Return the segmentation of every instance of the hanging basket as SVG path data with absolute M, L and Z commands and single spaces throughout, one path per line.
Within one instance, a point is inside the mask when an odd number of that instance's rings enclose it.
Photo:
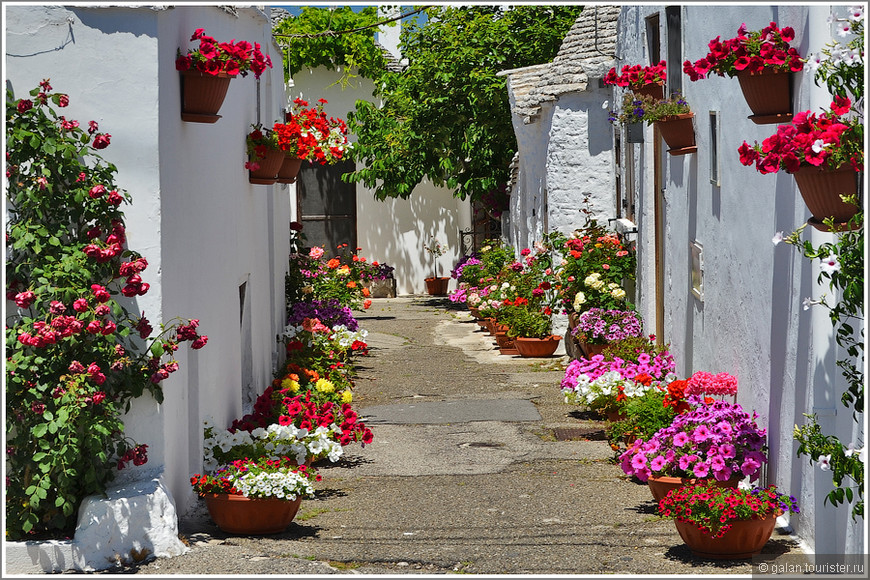
M 763 69 L 758 72 L 738 71 L 736 75 L 747 104 L 754 114 L 747 118 L 758 124 L 773 124 L 790 122 L 792 118 L 791 101 L 791 73 L 773 69 Z
M 257 162 L 260 167 L 255 171 L 249 171 L 249 182 L 253 184 L 268 185 L 276 183 L 277 175 L 284 161 L 285 155 L 281 150 L 268 150 L 265 159 L 258 159 Z
M 223 104 L 230 82 L 234 77 L 222 72 L 216 75 L 211 75 L 195 70 L 181 71 L 181 94 L 182 102 L 181 115 L 183 122 L 214 123 L 222 117 L 217 114 Z
M 632 92 L 639 97 L 648 96 L 657 101 L 664 99 L 664 92 L 663 83 L 651 83 L 637 89 L 632 89 Z
M 697 148 L 695 141 L 694 128 L 694 113 L 686 113 L 682 114 L 665 117 L 661 120 L 656 122 L 662 137 L 669 147 L 668 153 L 672 155 L 683 155 L 696 152 Z
M 284 184 L 291 184 L 295 182 L 301 167 L 302 162 L 303 160 L 294 156 L 286 155 L 278 172 L 276 182 Z
M 841 199 L 840 195 L 855 195 L 858 191 L 858 173 L 854 171 L 850 165 L 846 164 L 834 170 L 802 164 L 799 170 L 793 174 L 796 183 L 803 199 L 812 216 L 807 222 L 815 228 L 822 231 L 828 231 L 828 227 L 823 222 L 824 218 L 833 217 L 834 223 L 841 227 L 837 229 L 845 229 L 847 223 L 859 210 L 861 198 L 858 206 L 846 203 Z

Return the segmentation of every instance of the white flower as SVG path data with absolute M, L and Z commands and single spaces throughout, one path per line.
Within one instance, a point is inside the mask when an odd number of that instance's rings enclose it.
M 782 242 L 784 238 L 783 231 L 779 231 L 773 236 L 772 241 L 772 242 L 775 246 Z
M 742 480 L 738 482 L 738 489 L 743 490 L 748 490 L 752 489 L 753 485 L 745 480 Z
M 845 37 L 852 33 L 851 23 L 847 22 L 840 22 L 838 25 L 837 35 L 841 37 Z
M 827 257 L 822 259 L 821 268 L 824 273 L 831 274 L 840 270 L 840 265 L 836 254 L 832 254 Z
M 608 109 L 609 103 L 608 99 L 602 102 L 601 108 L 604 110 Z
M 807 310 L 812 306 L 816 304 L 820 304 L 820 301 L 812 300 L 812 299 L 808 297 L 804 299 L 803 304 L 803 310 Z
M 815 153 L 819 153 L 823 151 L 826 143 L 823 139 L 818 139 L 813 142 L 812 149 Z
M 864 12 L 864 7 L 861 5 L 857 5 L 853 6 L 849 6 L 848 10 L 850 18 L 854 21 L 859 22 L 863 20 Z
M 806 64 L 807 67 L 811 72 L 815 72 L 819 67 L 823 61 L 823 57 L 820 53 L 809 54 Z
M 831 471 L 830 459 L 831 461 L 831 454 L 827 455 L 823 455 L 819 457 L 819 467 L 824 471 Z
M 850 444 L 844 452 L 845 457 L 850 457 L 857 454 L 859 459 L 864 464 L 866 456 L 866 451 L 864 445 L 860 448 L 855 448 L 853 444 Z

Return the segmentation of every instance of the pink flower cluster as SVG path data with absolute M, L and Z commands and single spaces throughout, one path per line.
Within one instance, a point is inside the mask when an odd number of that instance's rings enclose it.
M 98 239 L 102 234 L 102 230 L 98 227 L 94 227 L 87 231 L 87 236 L 92 242 L 83 248 L 84 253 L 89 257 L 94 259 L 99 263 L 105 263 L 110 261 L 123 253 L 123 246 L 126 242 L 125 228 L 119 220 L 112 220 L 112 231 L 104 241 Z M 94 186 L 101 187 L 105 190 L 105 186 Z M 96 243 L 100 241 L 103 245 Z
M 792 27 L 778 28 L 775 22 L 759 31 L 747 33 L 746 24 L 741 24 L 735 38 L 722 41 L 717 37 L 709 42 L 710 53 L 693 63 L 687 59 L 683 64 L 683 70 L 693 82 L 707 77 L 709 73 L 713 72 L 720 76 L 733 76 L 739 71 L 759 72 L 767 68 L 795 72 L 802 70 L 803 62 L 797 50 L 788 44 L 796 37 Z
M 738 386 L 737 378 L 727 373 L 723 372 L 714 375 L 704 371 L 697 371 L 688 379 L 685 391 L 685 395 L 736 395 Z
M 577 385 L 578 375 L 586 375 L 591 382 L 610 370 L 617 372 L 625 379 L 633 379 L 641 374 L 648 374 L 656 380 L 662 380 L 675 369 L 675 362 L 672 356 L 667 350 L 653 357 L 646 353 L 639 354 L 637 362 L 625 361 L 621 357 L 616 357 L 611 361 L 606 361 L 603 355 L 599 354 L 593 355 L 591 359 L 582 358 L 573 360 L 568 366 L 561 382 L 561 389 L 569 388 L 573 390 Z
M 611 69 L 605 76 L 603 80 L 605 84 L 613 85 L 635 89 L 639 89 L 646 85 L 651 84 L 664 83 L 666 76 L 666 61 L 662 60 L 658 64 L 645 67 L 640 65 L 625 65 L 621 70 L 621 74 L 617 76 L 615 67 Z
M 840 161 L 848 160 L 855 171 L 863 171 L 863 145 L 858 139 L 860 133 L 841 119 L 841 115 L 847 114 L 851 107 L 850 98 L 835 96 L 829 113 L 825 112 L 818 115 L 806 111 L 795 114 L 791 123 L 779 125 L 776 133 L 763 141 L 761 147 L 756 143 L 751 147 L 745 140 L 738 150 L 741 163 L 745 166 L 754 165 L 761 174 L 774 173 L 781 169 L 789 173 L 797 172 L 803 162 L 816 167 L 823 166 L 836 169 Z

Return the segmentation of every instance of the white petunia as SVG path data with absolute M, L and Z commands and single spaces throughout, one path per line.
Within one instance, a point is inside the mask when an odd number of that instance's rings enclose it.
M 773 236 L 772 241 L 773 245 L 775 246 L 782 242 L 784 238 L 783 231 L 779 231 Z
M 829 454 L 827 455 L 823 455 L 819 457 L 819 467 L 824 471 L 831 471 L 830 459 L 831 461 L 831 455 Z

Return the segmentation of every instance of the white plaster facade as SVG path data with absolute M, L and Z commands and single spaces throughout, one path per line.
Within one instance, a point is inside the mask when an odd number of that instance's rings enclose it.
M 763 478 L 799 498 L 802 513 L 790 517 L 790 524 L 809 549 L 819 554 L 866 553 L 864 522 L 850 520 L 850 506 L 831 507 L 823 502 L 831 486 L 831 474 L 810 466 L 806 457 L 797 457 L 792 429 L 805 421 L 802 413 L 817 413 L 822 430 L 858 447 L 864 445 L 863 415 L 857 424 L 838 400 L 846 385 L 834 361 L 840 357 L 826 310 L 802 310 L 804 297 L 817 298 L 826 290 L 815 283 L 819 268 L 789 245 L 771 243 L 776 231 L 791 232 L 805 222 L 809 214 L 789 173 L 763 175 L 739 163 L 737 148 L 744 141 L 759 142 L 776 131 L 776 125 L 754 125 L 736 79 L 715 77 L 693 83 L 682 75 L 682 92 L 694 110 L 698 153 L 671 157 L 651 126 L 644 129 L 644 143 L 627 143 L 624 137 L 618 166 L 592 156 L 582 145 L 599 137 L 591 116 L 607 118 L 609 104 L 621 101 L 620 89 L 590 90 L 591 82 L 540 104 L 539 118 L 529 123 L 523 100 L 530 89 L 509 85 L 520 152 L 520 167 L 510 215 L 510 242 L 523 247 L 546 231 L 571 227 L 570 220 L 557 221 L 581 204 L 585 188 L 596 191 L 596 213 L 606 218 L 619 216 L 610 199 L 615 176 L 620 178 L 623 197 L 630 187 L 636 198 L 638 263 L 637 302 L 648 331 L 659 333 L 669 343 L 683 378 L 696 371 L 727 372 L 739 378 L 738 403 L 759 414 L 759 424 L 767 428 L 770 461 Z M 683 61 L 703 58 L 711 38 L 732 38 L 742 23 L 757 31 L 772 21 L 796 29 L 795 45 L 802 54 L 822 49 L 834 36 L 827 21 L 831 6 L 715 6 L 693 5 L 671 7 L 681 18 L 681 38 L 669 38 L 665 6 L 621 6 L 612 66 L 651 64 L 646 18 L 658 14 L 661 58 L 668 60 L 669 73 L 681 75 Z M 815 86 L 811 74 L 799 73 L 793 77 L 793 111 L 818 110 L 831 102 L 827 90 Z M 699 242 L 703 249 L 703 302 L 692 294 L 690 242 Z M 717 185 L 710 181 L 711 111 L 719 114 L 718 148 L 720 178 Z M 511 81 L 529 82 L 522 75 L 543 75 L 532 68 L 507 72 Z M 809 227 L 805 233 L 816 245 L 833 237 Z M 656 289 L 656 244 L 661 248 L 661 296 Z M 663 190 L 656 209 L 656 164 Z M 571 179 L 574 171 L 584 171 L 591 178 Z M 577 71 L 567 71 L 564 83 L 575 81 Z M 549 223 L 531 214 L 544 209 Z M 558 190 L 558 180 L 576 187 Z M 584 123 L 589 126 L 585 140 L 581 134 Z
M 200 319 L 200 332 L 209 336 L 208 345 L 196 352 L 184 346 L 175 354 L 181 368 L 162 384 L 166 400 L 160 405 L 148 396 L 137 400 L 125 420 L 128 436 L 149 446 L 149 464 L 121 472 L 120 484 L 159 474 L 181 514 L 193 507 L 196 497 L 189 485 L 190 474 L 202 471 L 202 419 L 211 414 L 219 425 L 241 416 L 253 397 L 267 387 L 283 353 L 277 340 L 285 321 L 284 278 L 288 264 L 291 187 L 248 184 L 244 138 L 252 123 L 277 119 L 285 100 L 279 53 L 272 40 L 270 18 L 258 8 L 201 6 L 155 7 L 72 7 L 5 4 L 3 8 L 6 35 L 5 80 L 19 98 L 48 77 L 55 91 L 70 94 L 67 118 L 98 121 L 101 130 L 112 134 L 111 146 L 102 155 L 118 167 L 117 184 L 132 194 L 133 206 L 124 206 L 129 247 L 142 253 L 150 263 L 142 278 L 152 285 L 148 294 L 136 300 L 133 309 L 145 312 L 155 328 L 177 317 Z M 188 51 L 190 35 L 199 27 L 222 42 L 234 39 L 260 43 L 278 66 L 266 72 L 258 82 L 253 75 L 232 80 L 217 124 L 183 123 L 180 114 L 180 79 L 175 67 L 176 50 Z
M 461 255 L 460 231 L 469 229 L 471 222 L 470 201 L 454 198 L 452 191 L 424 181 L 416 187 L 408 199 L 391 198 L 381 201 L 375 199 L 373 190 L 360 183 L 356 184 L 357 200 L 357 239 L 362 255 L 369 259 L 389 264 L 395 268 L 396 288 L 397 294 L 426 294 L 425 278 L 433 275 L 434 264 L 431 255 L 422 247 L 433 237 L 448 247 L 446 253 L 438 258 L 438 275 L 447 277 Z M 347 119 L 347 113 L 354 110 L 356 100 L 374 101 L 372 81 L 355 75 L 345 86 L 338 82 L 342 72 L 319 68 L 300 71 L 293 79 L 288 91 L 291 99 L 301 96 L 312 104 L 322 97 L 328 101 L 324 108 L 328 115 Z M 449 289 L 455 288 L 455 280 L 450 280 Z M 350 135 L 352 143 L 356 136 Z

